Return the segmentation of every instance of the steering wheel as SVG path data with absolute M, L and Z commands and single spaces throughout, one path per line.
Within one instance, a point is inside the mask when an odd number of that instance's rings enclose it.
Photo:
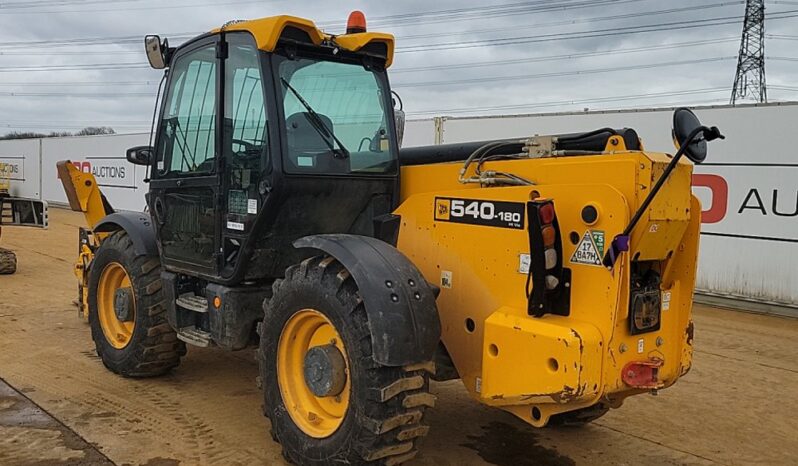
M 230 143 L 240 145 L 244 147 L 244 154 L 247 156 L 259 155 L 262 147 L 255 144 L 244 140 L 233 138 Z

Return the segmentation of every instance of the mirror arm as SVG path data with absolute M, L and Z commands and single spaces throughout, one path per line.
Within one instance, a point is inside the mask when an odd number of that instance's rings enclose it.
M 631 233 L 638 222 L 670 175 L 689 146 L 698 135 L 703 133 L 705 140 L 710 141 L 719 138 L 725 138 L 716 127 L 708 128 L 704 126 L 700 126 L 691 132 L 672 159 L 656 183 L 634 215 L 622 233 L 614 238 L 608 250 L 603 259 L 603 265 L 611 271 L 621 252 L 628 251 L 630 238 Z

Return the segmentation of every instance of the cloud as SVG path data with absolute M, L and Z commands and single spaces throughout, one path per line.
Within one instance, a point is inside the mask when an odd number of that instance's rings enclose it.
M 7 130 L 76 130 L 84 126 L 111 126 L 121 133 L 148 129 L 160 72 L 146 68 L 14 71 L 14 67 L 132 64 L 146 64 L 141 38 L 125 44 L 77 44 L 75 38 L 141 37 L 152 32 L 170 37 L 207 31 L 229 20 L 284 14 L 308 17 L 340 34 L 349 11 L 362 8 L 373 30 L 383 30 L 397 35 L 397 52 L 390 79 L 402 96 L 407 113 L 421 117 L 452 110 L 458 115 L 473 107 L 477 114 L 516 113 L 666 105 L 677 103 L 723 103 L 729 97 L 735 69 L 741 28 L 743 1 L 643 0 L 543 0 L 497 4 L 464 0 L 373 2 L 350 0 L 334 2 L 307 1 L 179 0 L 172 2 L 109 0 L 102 2 L 74 2 L 60 6 L 0 10 L 0 128 Z M 773 59 L 767 62 L 768 83 L 793 87 L 798 62 Z M 795 58 L 795 40 L 767 39 L 767 56 Z M 768 21 L 768 35 L 795 35 L 798 17 Z M 587 70 L 601 70 L 688 61 L 701 60 L 696 63 L 614 71 L 578 73 Z M 613 102 L 582 103 L 593 98 L 666 94 Z M 773 90 L 771 100 L 795 98 L 791 91 Z M 768 13 L 798 9 L 788 5 L 768 4 Z M 680 90 L 717 89 L 703 94 L 676 95 Z M 665 29 L 646 32 L 641 26 L 663 24 Z M 35 41 L 63 41 L 57 44 L 35 45 Z M 463 65 L 487 62 L 500 64 L 472 67 Z M 671 43 L 696 44 L 668 48 Z M 570 102 L 557 105 L 539 106 L 550 102 Z M 402 72 L 406 68 L 436 68 Z M 425 86 L 411 86 L 418 83 L 437 83 Z M 515 75 L 514 80 L 495 79 Z

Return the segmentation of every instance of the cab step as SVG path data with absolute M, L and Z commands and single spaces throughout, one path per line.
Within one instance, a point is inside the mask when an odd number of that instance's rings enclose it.
M 198 296 L 193 293 L 185 293 L 176 298 L 176 304 L 181 307 L 188 310 L 201 313 L 208 313 L 208 299 L 202 296 Z
M 213 344 L 210 333 L 192 326 L 178 329 L 177 334 L 177 338 L 189 344 L 200 347 L 208 347 Z

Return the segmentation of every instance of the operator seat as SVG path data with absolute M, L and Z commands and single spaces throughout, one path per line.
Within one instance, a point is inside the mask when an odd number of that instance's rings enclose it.
M 325 172 L 329 161 L 333 157 L 330 153 L 330 146 L 336 144 L 332 138 L 325 137 L 314 126 L 312 118 L 308 112 L 299 112 L 291 115 L 287 118 L 286 123 L 288 154 L 287 160 L 292 169 L 310 172 Z M 332 120 L 324 114 L 317 114 L 330 131 L 334 131 Z

